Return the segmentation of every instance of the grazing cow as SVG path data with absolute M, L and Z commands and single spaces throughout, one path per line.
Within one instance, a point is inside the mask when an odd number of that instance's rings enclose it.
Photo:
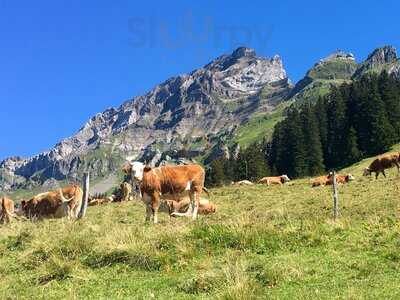
M 39 219 L 44 218 L 57 218 L 68 217 L 68 219 L 77 218 L 80 211 L 83 206 L 83 191 L 78 185 L 71 185 L 58 190 L 39 194 L 27 201 L 24 200 L 21 202 L 20 213 L 21 214 L 29 218 Z
M 267 184 L 268 186 L 271 184 L 276 184 L 280 185 L 285 184 L 285 183 L 290 181 L 289 177 L 286 175 L 282 175 L 280 176 L 268 177 L 264 177 L 259 180 L 258 183 L 261 184 Z
M 312 187 L 320 186 L 324 186 L 328 184 L 332 176 L 331 177 L 331 174 L 327 175 L 321 176 L 311 179 L 311 183 Z
M 89 198 L 89 202 L 88 205 L 90 206 L 94 206 L 98 205 L 107 204 L 113 202 L 115 198 L 113 195 L 108 197 L 107 196 L 103 194 L 104 195 L 96 195 L 92 197 Z
M 190 207 L 186 213 L 172 213 L 176 216 L 192 216 L 193 220 L 197 218 L 200 196 L 203 190 L 207 191 L 204 186 L 205 172 L 203 168 L 199 165 L 194 164 L 190 165 L 170 166 L 165 166 L 154 168 L 147 166 L 140 162 L 130 162 L 131 172 L 135 180 L 140 183 L 140 189 L 142 196 L 142 200 L 146 205 L 146 220 L 149 220 L 152 215 L 154 224 L 158 222 L 158 212 L 160 204 L 160 197 L 162 196 L 179 201 L 185 195 L 189 194 L 190 200 Z
M 382 173 L 386 179 L 385 169 L 387 169 L 391 168 L 395 166 L 397 167 L 398 175 L 400 171 L 399 168 L 400 157 L 399 153 L 389 153 L 387 154 L 379 157 L 374 160 L 369 166 L 369 167 L 364 169 L 363 176 L 369 176 L 374 172 L 377 180 L 380 173 Z
M 14 212 L 14 202 L 10 199 L 6 197 L 2 197 L 1 199 L 0 197 L 0 223 L 5 224 L 10 223 L 12 217 L 15 217 Z
M 232 182 L 231 185 L 239 186 L 243 186 L 243 185 L 245 186 L 254 185 L 254 183 L 248 180 L 240 180 L 242 181 Z

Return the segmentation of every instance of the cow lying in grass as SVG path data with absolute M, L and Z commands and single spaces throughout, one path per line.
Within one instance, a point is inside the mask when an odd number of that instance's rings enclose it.
M 340 174 L 336 174 L 336 182 L 339 184 L 344 184 L 349 182 L 355 179 L 353 175 L 351 174 L 344 175 Z M 333 177 L 331 173 L 328 177 L 329 178 L 327 184 L 328 185 L 332 185 L 333 183 Z
M 14 210 L 14 202 L 10 199 L 6 197 L 2 197 L 1 199 L 0 197 L 0 223 L 5 224 L 10 223 L 13 216 L 14 217 L 15 217 Z
M 167 213 L 171 216 L 175 216 L 176 213 L 183 213 L 187 212 L 190 207 L 190 197 L 186 196 L 179 199 L 168 199 L 162 196 L 159 209 L 159 212 Z M 198 214 L 205 215 L 215 213 L 217 209 L 215 204 L 209 201 L 208 199 L 201 197 L 199 203 Z
M 240 180 L 242 181 L 232 182 L 231 185 L 238 186 L 247 186 L 254 185 L 254 183 L 248 180 Z
M 333 184 L 333 178 L 332 173 L 327 174 L 329 175 L 325 175 L 317 177 L 313 179 L 311 179 L 311 183 L 312 187 L 320 186 L 331 185 Z M 353 175 L 349 174 L 346 175 L 336 174 L 336 182 L 339 184 L 343 184 L 351 181 L 355 179 Z
M 66 217 L 69 219 L 73 219 L 78 218 L 78 215 L 83 207 L 83 191 L 78 185 L 71 185 L 58 190 L 42 193 L 35 196 L 31 199 L 27 201 L 23 200 L 21 203 L 20 210 L 16 213 L 31 219 L 54 218 L 59 218 Z
M 363 175 L 365 176 L 369 176 L 373 173 L 376 173 L 375 174 L 376 180 L 381 172 L 385 178 L 386 177 L 385 170 L 391 168 L 395 166 L 397 167 L 398 175 L 400 171 L 400 165 L 399 167 L 400 159 L 400 154 L 398 153 L 389 153 L 387 154 L 379 157 L 374 160 L 373 161 L 369 166 L 369 167 L 364 169 Z
M 146 221 L 153 217 L 153 223 L 158 223 L 158 214 L 160 203 L 162 197 L 166 199 L 174 199 L 178 201 L 188 195 L 190 199 L 190 204 L 188 209 L 185 213 L 175 212 L 171 215 L 178 216 L 187 216 L 196 219 L 199 207 L 201 194 L 204 189 L 205 171 L 201 166 L 194 164 L 190 165 L 170 166 L 166 166 L 155 168 L 147 166 L 140 162 L 131 162 L 129 168 L 125 168 L 124 172 L 132 174 L 134 179 L 140 184 L 140 189 L 142 197 L 142 201 L 146 204 Z
M 115 200 L 115 196 L 114 195 L 110 196 L 108 196 L 104 193 L 99 193 L 89 197 L 88 207 L 89 206 L 94 206 L 98 205 L 107 204 L 112 202 Z
M 314 178 L 310 180 L 312 187 L 323 186 L 327 185 L 330 179 L 331 175 L 324 175 L 322 176 L 321 176 Z
M 260 184 L 265 184 L 267 185 L 276 184 L 280 185 L 285 184 L 285 183 L 290 181 L 289 177 L 286 175 L 280 175 L 282 176 L 265 177 L 261 178 L 258 182 Z

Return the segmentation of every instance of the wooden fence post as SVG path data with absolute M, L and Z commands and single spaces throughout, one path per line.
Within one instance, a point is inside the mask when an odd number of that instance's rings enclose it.
M 334 220 L 336 220 L 338 216 L 339 213 L 338 208 L 338 188 L 336 178 L 336 172 L 334 171 L 332 172 L 333 180 L 333 216 Z
M 131 170 L 131 175 L 130 173 L 131 178 L 132 192 L 134 191 L 134 196 L 135 200 L 139 200 L 138 193 L 138 185 L 135 179 L 134 178 L 133 174 L 133 170 Z
M 83 196 L 81 208 L 78 215 L 78 219 L 80 219 L 84 217 L 85 216 L 88 205 L 89 192 L 90 186 L 90 176 L 89 172 L 85 172 L 83 176 Z

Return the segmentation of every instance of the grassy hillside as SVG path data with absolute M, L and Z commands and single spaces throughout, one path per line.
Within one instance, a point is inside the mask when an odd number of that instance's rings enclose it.
M 332 221 L 331 187 L 311 188 L 308 179 L 296 180 L 283 187 L 256 186 L 252 187 L 227 187 L 212 190 L 212 200 L 217 203 L 219 210 L 215 215 L 203 216 L 196 222 L 185 219 L 169 219 L 164 214 L 159 225 L 143 224 L 144 207 L 136 202 L 89 208 L 87 217 L 82 221 L 50 220 L 36 223 L 18 222 L 0 228 L 0 299 L 111 298 L 116 299 L 295 299 L 400 299 L 398 285 L 400 278 L 400 206 L 399 197 L 400 179 L 394 170 L 389 171 L 388 178 L 375 180 L 361 176 L 362 170 L 372 159 L 368 159 L 348 168 L 356 177 L 356 181 L 340 187 L 339 195 L 341 217 L 336 223 Z
M 261 140 L 265 137 L 269 137 L 272 135 L 274 127 L 276 124 L 284 119 L 284 109 L 290 106 L 294 102 L 290 101 L 287 101 L 277 106 L 273 113 L 269 113 L 257 116 L 253 118 L 239 128 L 232 142 L 237 143 L 242 147 L 246 148 L 246 147 L 255 142 Z

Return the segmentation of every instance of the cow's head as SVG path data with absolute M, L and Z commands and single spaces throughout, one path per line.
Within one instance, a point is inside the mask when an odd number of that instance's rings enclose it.
M 371 172 L 370 168 L 365 168 L 363 172 L 363 176 L 367 176 L 371 175 L 372 172 Z
M 23 200 L 22 199 L 21 203 L 16 205 L 15 208 L 14 213 L 18 216 L 22 216 L 24 215 L 27 204 L 27 201 Z
M 352 174 L 348 173 L 350 174 L 347 174 L 345 179 L 347 183 L 348 182 L 354 180 L 355 180 L 355 178 Z
M 283 183 L 289 182 L 290 180 L 290 178 L 285 174 L 281 176 Z
M 143 178 L 143 174 L 145 170 L 145 166 L 146 167 L 142 162 L 135 161 L 129 163 L 131 167 L 131 173 L 133 177 L 136 181 L 141 182 Z
M 128 162 L 122 167 L 122 171 L 127 175 L 130 175 L 132 171 L 132 166 L 130 162 Z

